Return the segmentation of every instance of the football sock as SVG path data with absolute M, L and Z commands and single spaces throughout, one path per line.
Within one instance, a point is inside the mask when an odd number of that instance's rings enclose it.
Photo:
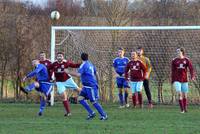
M 126 105 L 128 103 L 127 98 L 128 100 L 128 93 L 126 91 L 124 94 L 124 98 Z
M 96 101 L 93 105 L 97 110 L 101 116 L 106 116 L 106 115 L 101 105 L 97 102 Z
M 70 113 L 70 105 L 68 100 L 64 100 L 63 103 L 65 109 L 67 113 Z
M 183 108 L 186 112 L 187 110 L 187 99 L 185 98 L 183 98 Z
M 90 107 L 88 103 L 83 99 L 84 100 L 79 100 L 79 103 L 86 109 L 89 114 L 92 114 L 93 112 L 93 111 Z
M 136 97 L 135 92 L 132 96 L 132 100 L 133 106 L 136 106 Z
M 139 105 L 142 105 L 142 100 L 143 102 L 142 97 L 142 93 L 138 92 L 138 97 Z
M 40 96 L 40 108 L 39 112 L 43 112 L 44 109 L 46 105 L 46 102 L 44 98 Z
M 121 93 L 118 94 L 119 97 L 120 105 L 123 105 L 123 94 Z
M 180 98 L 179 103 L 181 111 L 185 110 L 183 108 L 183 100 L 181 99 Z

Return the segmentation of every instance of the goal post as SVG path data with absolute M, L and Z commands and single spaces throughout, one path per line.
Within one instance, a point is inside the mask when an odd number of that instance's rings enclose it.
M 167 98 L 167 102 L 170 102 L 171 98 L 171 93 L 169 87 L 171 87 L 165 84 L 169 82 L 170 64 L 170 60 L 174 57 L 175 49 L 182 46 L 186 48 L 187 53 L 194 63 L 196 68 L 200 68 L 200 62 L 199 64 L 200 55 L 198 54 L 200 50 L 200 26 L 118 26 L 120 27 L 114 26 L 51 26 L 51 60 L 54 61 L 56 51 L 60 50 L 64 50 L 66 56 L 74 60 L 79 59 L 80 53 L 84 51 L 89 53 L 91 59 L 95 64 L 100 72 L 101 81 L 100 84 L 100 90 L 101 96 L 103 100 L 107 100 L 110 95 L 103 95 L 106 94 L 112 94 L 116 95 L 115 91 L 108 91 L 115 89 L 110 89 L 114 80 L 109 80 L 115 76 L 110 77 L 109 75 L 113 75 L 112 63 L 112 59 L 117 56 L 116 53 L 116 49 L 119 47 L 124 47 L 126 50 L 126 56 L 130 58 L 130 52 L 140 46 L 144 47 L 145 53 L 150 59 L 153 65 L 153 71 L 151 77 L 153 91 L 154 99 L 159 97 L 159 91 L 155 93 L 155 89 L 159 89 L 159 85 L 161 88 L 160 89 L 165 90 L 162 86 L 168 87 L 167 88 L 167 94 L 161 94 L 160 98 L 161 97 Z M 200 88 L 200 85 L 197 84 L 197 86 L 193 85 L 194 89 Z M 193 95 L 197 94 L 198 90 L 194 90 L 192 94 Z M 199 70 L 197 70 L 197 74 L 200 74 Z M 53 105 L 53 97 L 51 102 Z M 116 96 L 114 98 L 118 99 Z

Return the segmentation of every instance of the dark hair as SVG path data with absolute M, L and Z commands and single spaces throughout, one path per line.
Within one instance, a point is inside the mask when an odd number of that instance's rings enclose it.
M 88 54 L 83 52 L 81 55 L 81 59 L 84 61 L 87 61 L 88 59 Z
M 64 54 L 63 52 L 57 52 L 57 56 L 59 54 L 65 55 Z
M 120 50 L 125 51 L 125 49 L 121 47 L 117 49 Z
M 145 49 L 141 46 L 138 46 L 137 49 L 143 50 Z
M 45 51 L 41 51 L 40 54 L 44 53 L 45 55 Z
M 183 55 L 185 55 L 185 48 L 183 47 L 181 47 L 179 48 Z

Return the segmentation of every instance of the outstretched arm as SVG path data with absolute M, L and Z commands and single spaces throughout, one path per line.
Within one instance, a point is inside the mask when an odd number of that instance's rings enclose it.
M 26 74 L 28 75 L 24 77 L 23 80 L 24 81 L 28 78 L 30 78 L 34 76 L 42 70 L 42 66 L 38 65 L 33 71 L 28 74 Z
M 64 72 L 71 75 L 76 77 L 80 77 L 81 74 L 77 72 L 73 71 L 69 71 L 68 69 L 65 69 Z

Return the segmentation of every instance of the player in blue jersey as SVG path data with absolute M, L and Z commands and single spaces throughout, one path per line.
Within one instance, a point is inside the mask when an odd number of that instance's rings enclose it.
M 29 94 L 27 93 L 30 92 L 36 88 L 38 88 L 38 90 L 37 90 L 40 94 L 40 109 L 38 115 L 41 116 L 44 110 L 46 103 L 46 99 L 49 95 L 52 89 L 53 84 L 49 82 L 49 78 L 48 71 L 45 65 L 41 64 L 40 64 L 39 60 L 34 60 L 33 59 L 32 64 L 35 68 L 33 71 L 28 74 L 23 78 L 23 82 L 24 82 L 28 79 L 26 78 L 31 78 L 35 76 L 37 80 L 37 81 L 34 82 L 23 88 L 24 87 L 20 87 L 20 90 L 24 92 L 25 94 Z
M 115 70 L 116 74 L 116 79 L 117 87 L 119 92 L 118 96 L 119 96 L 120 105 L 119 108 L 129 107 L 128 98 L 128 90 L 129 86 L 127 81 L 126 80 L 124 75 L 125 73 L 125 68 L 129 61 L 130 60 L 126 57 L 124 57 L 125 50 L 123 48 L 119 48 L 118 53 L 118 57 L 113 60 L 113 66 Z M 124 90 L 124 97 L 123 94 L 123 88 Z M 125 100 L 125 104 L 124 106 L 124 102 Z
M 97 74 L 95 66 L 88 60 L 88 54 L 86 53 L 82 53 L 81 56 L 82 61 L 83 61 L 81 65 L 78 70 L 78 72 L 70 72 L 67 70 L 66 69 L 67 73 L 68 73 L 74 76 L 77 76 L 81 78 L 81 80 L 83 87 L 78 97 L 78 100 L 83 107 L 87 110 L 88 114 L 87 120 L 89 120 L 95 117 L 95 113 L 90 107 L 86 100 L 90 100 L 90 101 L 93 105 L 100 115 L 100 120 L 107 120 L 107 115 L 104 111 L 102 107 L 99 103 L 98 101 L 99 97 L 98 92 L 98 85 Z

